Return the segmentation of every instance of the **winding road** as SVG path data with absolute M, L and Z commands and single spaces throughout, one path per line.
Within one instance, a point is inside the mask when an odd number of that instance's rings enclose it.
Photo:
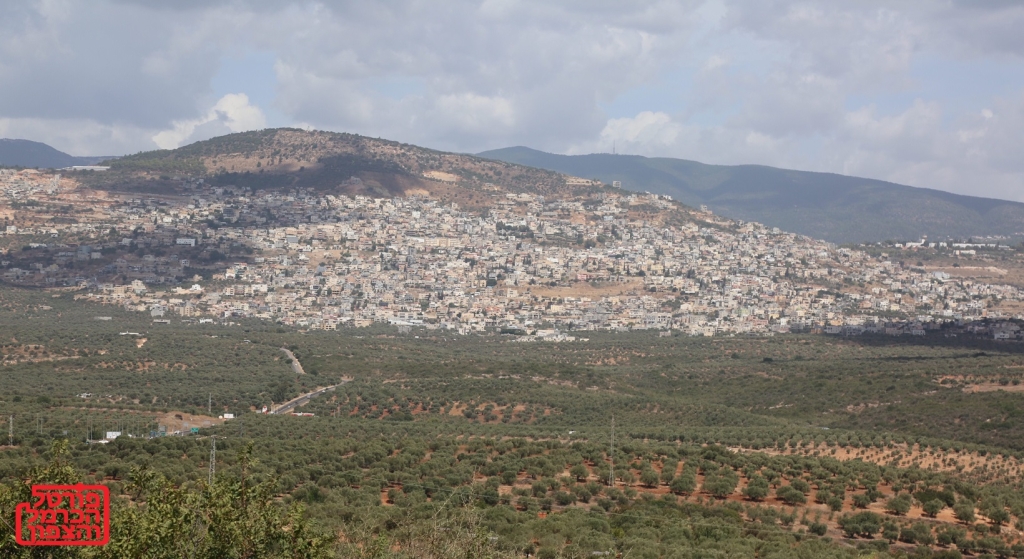
M 273 410 L 268 412 L 268 414 L 278 415 L 289 413 L 297 407 L 307 402 L 312 398 L 316 396 L 335 389 L 338 386 L 349 381 L 345 380 L 344 379 L 341 383 L 318 389 L 318 390 L 301 395 L 283 404 L 279 407 Z
M 322 388 L 316 390 L 299 396 L 268 412 L 268 414 L 278 415 L 290 413 L 297 407 L 306 403 L 312 398 L 316 396 L 335 389 L 337 387 L 350 381 L 343 379 L 340 383 Z M 295 373 L 300 374 L 305 374 L 301 364 L 291 351 L 286 348 L 282 347 L 281 350 L 292 360 L 291 364 Z
M 296 374 L 305 374 L 304 370 L 300 362 L 290 350 L 284 347 L 279 348 L 284 352 L 289 359 L 291 359 L 291 363 L 293 370 Z

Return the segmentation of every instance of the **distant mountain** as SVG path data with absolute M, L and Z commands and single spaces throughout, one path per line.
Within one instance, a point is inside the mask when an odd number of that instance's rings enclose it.
M 670 195 L 690 206 L 706 205 L 714 212 L 729 217 L 759 222 L 785 230 L 840 243 L 902 239 L 916 239 L 922 235 L 937 238 L 997 235 L 1024 236 L 1024 203 L 960 195 L 931 189 L 913 187 L 876 180 L 832 174 L 789 170 L 756 165 L 723 166 L 678 159 L 604 154 L 569 156 L 550 154 L 523 146 L 480 152 L 481 157 L 540 168 L 605 182 L 620 181 L 624 189 Z
M 20 139 L 0 139 L 0 166 L 36 168 L 59 168 L 86 165 L 94 165 L 102 161 L 114 158 L 113 156 L 92 156 L 78 157 L 67 154 L 43 143 Z

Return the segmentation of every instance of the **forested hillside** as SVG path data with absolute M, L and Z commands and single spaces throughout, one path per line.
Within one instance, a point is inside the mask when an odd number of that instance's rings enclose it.
M 551 195 L 564 195 L 573 191 L 563 174 L 461 154 L 442 152 L 402 143 L 350 134 L 292 129 L 268 129 L 225 135 L 172 150 L 145 152 L 110 161 L 111 171 L 84 175 L 78 179 L 95 188 L 171 194 L 176 192 L 174 176 L 203 177 L 211 184 L 247 187 L 255 190 L 305 188 L 326 192 L 386 197 L 422 194 L 474 204 L 483 203 L 486 191 L 530 192 Z

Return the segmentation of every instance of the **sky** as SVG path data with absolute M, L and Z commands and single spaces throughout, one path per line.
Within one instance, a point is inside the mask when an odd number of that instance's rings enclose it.
M 973 195 L 1024 201 L 1024 6 L 1011 0 L 792 1 L 788 0 L 424 0 L 284 2 L 264 0 L 5 0 L 0 25 L 0 137 L 38 140 L 75 155 L 115 155 L 178 146 L 232 132 L 283 126 L 358 133 L 445 150 L 473 153 L 516 144 L 564 154 L 606 152 L 680 158 L 716 164 L 756 164 L 867 177 Z

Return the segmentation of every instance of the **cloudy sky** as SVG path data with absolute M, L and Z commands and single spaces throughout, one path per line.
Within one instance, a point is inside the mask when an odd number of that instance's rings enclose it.
M 1024 3 L 1013 0 L 790 1 L 678 0 L 427 0 L 284 2 L 266 0 L 5 0 L 0 25 L 0 137 L 40 140 L 75 155 L 105 155 L 174 147 L 228 132 L 279 126 L 297 126 L 378 136 L 440 149 L 470 152 L 519 144 L 569 154 L 611 151 L 727 164 L 753 163 L 864 176 L 970 194 L 1024 201 L 1024 14 Z

